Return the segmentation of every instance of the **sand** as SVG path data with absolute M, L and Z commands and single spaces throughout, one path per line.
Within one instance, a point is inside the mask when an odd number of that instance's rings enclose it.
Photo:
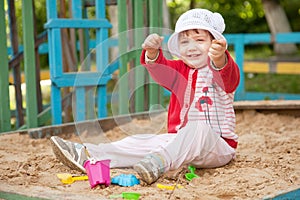
M 26 134 L 11 133 L 0 136 L 0 190 L 3 198 L 3 192 L 10 192 L 35 197 L 50 199 L 109 199 L 110 195 L 125 192 L 137 192 L 141 194 L 141 199 L 240 199 L 261 199 L 272 196 L 285 191 L 290 191 L 300 187 L 300 118 L 286 115 L 270 114 L 264 114 L 251 110 L 237 113 L 237 123 L 236 132 L 239 136 L 239 144 L 236 158 L 226 166 L 214 169 L 197 169 L 195 173 L 200 177 L 189 182 L 183 177 L 187 171 L 186 166 L 176 172 L 172 172 L 162 177 L 155 183 L 149 186 L 143 183 L 130 187 L 124 187 L 117 185 L 111 185 L 107 187 L 98 187 L 91 189 L 88 181 L 77 181 L 72 184 L 66 185 L 62 184 L 56 176 L 57 173 L 70 173 L 74 175 L 80 175 L 78 171 L 71 170 L 56 159 L 52 152 L 48 138 L 40 139 L 32 139 Z M 117 127 L 105 133 L 110 139 L 115 140 L 125 137 L 120 128 Z M 168 185 L 177 183 L 184 187 L 173 191 L 158 189 L 156 183 Z M 130 169 L 111 169 L 111 177 L 123 173 L 135 173 Z M 80 141 L 79 137 L 74 135 L 66 139 L 74 141 Z M 149 123 L 145 120 L 138 120 L 138 124 Z M 130 130 L 130 124 L 122 126 Z

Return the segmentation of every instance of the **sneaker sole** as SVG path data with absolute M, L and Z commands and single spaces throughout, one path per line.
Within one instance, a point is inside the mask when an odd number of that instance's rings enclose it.
M 65 165 L 72 169 L 86 173 L 86 171 L 84 167 L 75 162 L 74 164 L 73 160 L 64 154 L 64 150 L 60 148 L 60 147 L 57 142 L 52 136 L 50 139 L 50 141 L 52 148 L 53 152 L 57 158 L 59 160 Z
M 139 164 L 135 165 L 134 164 L 133 168 L 139 175 L 143 181 L 150 185 L 151 184 L 157 180 L 156 178 L 155 180 L 155 176 L 149 172 L 151 170 L 146 169 L 143 165 Z

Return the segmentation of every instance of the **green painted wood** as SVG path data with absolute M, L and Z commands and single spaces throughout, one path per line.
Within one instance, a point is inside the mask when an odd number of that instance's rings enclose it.
M 144 87 L 145 83 L 145 68 L 141 66 L 140 67 L 140 62 L 141 46 L 143 42 L 144 38 L 144 32 L 142 28 L 144 25 L 144 11 L 143 7 L 144 1 L 140 0 L 135 0 L 133 1 L 134 7 L 134 39 L 136 52 L 135 59 L 135 89 L 134 87 L 135 95 L 135 112 L 139 112 L 144 111 L 144 103 L 145 91 Z
M 0 50 L 1 48 L 0 55 L 1 64 L 0 67 L 1 71 L 0 76 L 0 97 L 1 95 L 0 102 L 0 132 L 2 132 L 7 131 L 11 129 L 10 121 L 11 113 L 10 115 L 9 94 L 9 83 L 8 62 L 8 53 L 4 50 L 7 48 L 6 33 L 5 18 L 4 1 L 0 1 L 0 39 Z
M 37 114 L 38 116 L 37 105 L 37 93 L 35 89 L 36 87 L 36 78 L 35 69 L 36 65 L 35 61 L 34 42 L 34 32 L 33 15 L 32 0 L 23 0 L 22 5 L 22 16 L 23 30 L 24 52 L 24 67 L 25 71 L 26 93 L 26 114 L 27 118 L 26 123 L 28 128 L 38 127 Z
M 129 113 L 128 104 L 128 84 L 128 79 L 126 74 L 127 72 L 127 61 L 125 56 L 124 55 L 127 51 L 127 8 L 126 1 L 124 0 L 119 0 L 117 1 L 118 7 L 118 28 L 119 36 L 118 34 L 119 44 L 119 58 L 120 62 L 119 71 L 119 84 L 118 82 L 119 90 L 118 88 L 119 94 L 119 114 L 125 114 Z
M 11 200 L 46 200 L 45 198 L 31 197 L 26 196 L 18 194 L 5 192 L 0 192 L 0 199 Z
M 155 33 L 162 34 L 159 32 L 159 28 L 161 25 L 161 21 L 162 17 L 161 14 L 160 9 L 162 6 L 162 1 L 158 0 L 153 0 L 149 1 L 149 9 L 150 7 L 149 13 L 150 27 L 150 31 L 151 33 Z M 160 88 L 158 84 L 151 80 L 152 84 L 149 85 L 149 108 L 154 105 L 158 105 L 159 104 L 160 92 Z M 150 76 L 149 79 L 152 79 Z

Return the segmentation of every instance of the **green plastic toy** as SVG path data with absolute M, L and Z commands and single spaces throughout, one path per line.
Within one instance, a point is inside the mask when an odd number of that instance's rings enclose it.
M 188 181 L 190 181 L 194 178 L 198 178 L 199 176 L 194 173 L 196 169 L 194 166 L 190 165 L 189 164 L 188 168 L 190 171 L 190 173 L 186 173 L 185 176 Z
M 138 200 L 140 196 L 140 195 L 139 193 L 131 192 L 123 192 L 120 194 L 114 195 L 110 195 L 109 197 L 110 199 L 117 198 L 122 198 L 128 200 Z

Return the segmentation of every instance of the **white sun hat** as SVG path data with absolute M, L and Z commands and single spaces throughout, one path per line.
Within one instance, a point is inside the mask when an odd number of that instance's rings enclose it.
M 170 37 L 168 41 L 168 48 L 171 54 L 175 56 L 180 57 L 178 42 L 178 37 L 179 33 L 186 30 L 197 29 L 201 29 L 209 31 L 213 36 L 216 39 L 222 39 L 226 40 L 224 36 L 221 34 L 223 33 L 225 29 L 225 25 L 223 17 L 218 13 L 214 13 L 208 10 L 204 9 L 198 9 L 192 9 L 182 14 L 177 21 L 175 27 L 175 31 Z

